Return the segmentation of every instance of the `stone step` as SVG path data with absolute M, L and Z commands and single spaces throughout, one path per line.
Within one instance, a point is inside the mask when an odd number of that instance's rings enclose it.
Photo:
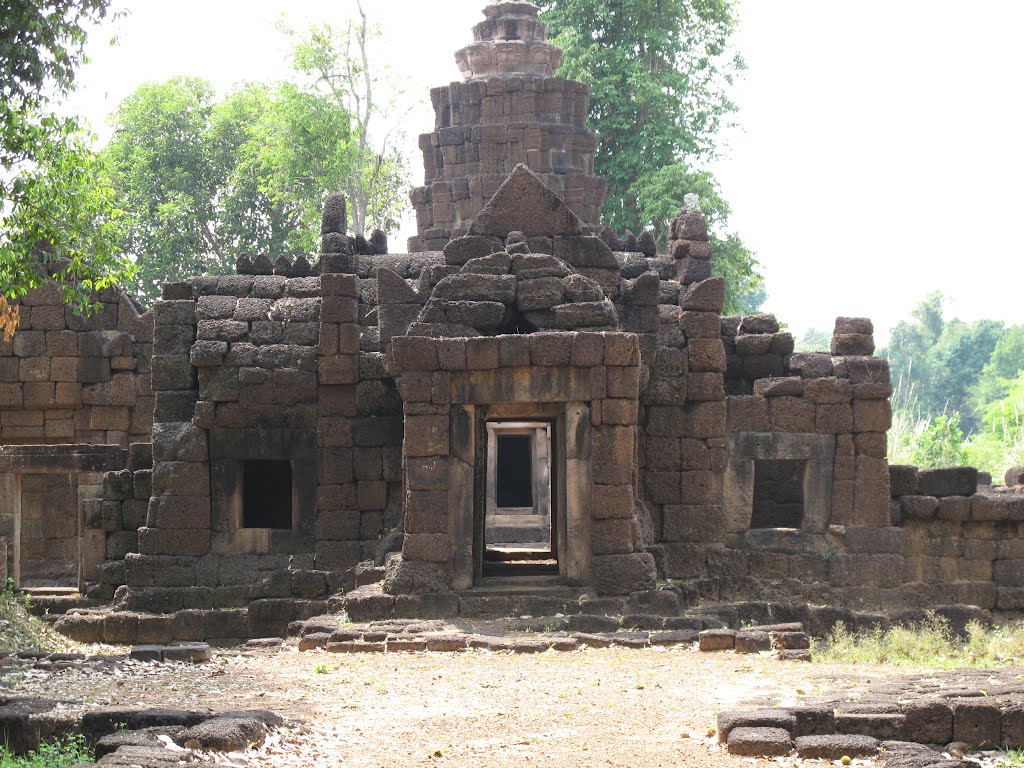
M 550 527 L 546 525 L 502 525 L 487 528 L 486 537 L 490 546 L 498 546 L 502 544 L 527 543 L 547 543 L 550 539 Z
M 75 609 L 96 608 L 106 605 L 103 601 L 94 600 L 78 595 L 76 590 L 73 595 L 31 596 L 30 609 L 31 614 L 38 617 L 47 616 L 62 616 Z

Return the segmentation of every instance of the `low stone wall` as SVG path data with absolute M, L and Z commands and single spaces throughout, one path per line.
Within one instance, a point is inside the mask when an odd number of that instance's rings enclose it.
M 903 534 L 902 554 L 905 560 L 904 578 L 909 581 L 961 585 L 961 592 L 970 592 L 973 604 L 1002 611 L 1024 610 L 1024 488 L 978 486 L 978 472 L 970 467 L 920 471 L 912 467 L 894 466 L 892 470 L 893 501 L 892 518 Z

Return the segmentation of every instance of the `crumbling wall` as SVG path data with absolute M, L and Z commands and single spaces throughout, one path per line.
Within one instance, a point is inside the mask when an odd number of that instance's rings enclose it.
M 268 273 L 199 278 L 165 288 L 165 299 L 155 306 L 157 354 L 153 362 L 156 399 L 151 500 L 144 525 L 138 530 L 138 549 L 125 557 L 126 607 L 155 611 L 257 605 L 251 620 L 279 626 L 302 613 L 326 610 L 326 597 L 354 586 L 353 567 L 364 558 L 373 558 L 383 531 L 400 526 L 401 404 L 379 353 L 362 353 L 358 314 L 359 278 L 355 275 L 330 273 L 296 278 Z M 290 530 L 250 529 L 242 524 L 244 467 L 263 461 L 289 462 L 292 470 L 294 524 Z M 121 566 L 108 563 L 107 569 L 115 575 Z
M 82 490 L 80 505 L 84 531 L 84 546 L 97 549 L 97 555 L 88 559 L 84 580 L 87 584 L 86 595 L 92 599 L 109 600 L 113 598 L 117 589 L 127 583 L 125 558 L 132 552 L 138 552 L 139 529 L 145 527 L 152 490 L 152 444 L 138 442 L 129 448 L 127 468 L 103 474 L 98 488 Z
M 29 292 L 21 301 L 20 327 L 11 341 L 0 341 L 0 445 L 53 444 L 107 444 L 127 447 L 130 442 L 148 441 L 151 433 L 153 400 L 150 388 L 150 362 L 153 338 L 152 314 L 141 314 L 125 293 L 114 288 L 100 293 L 100 312 L 91 318 L 78 317 L 64 303 L 59 287 L 51 283 Z

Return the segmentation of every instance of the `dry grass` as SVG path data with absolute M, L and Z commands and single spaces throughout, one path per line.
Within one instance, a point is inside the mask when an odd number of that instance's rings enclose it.
M 9 586 L 6 590 L 0 593 L 0 653 L 10 653 L 24 651 L 55 652 L 66 652 L 74 650 L 72 643 L 55 631 L 44 622 L 30 614 L 28 599 L 16 595 Z
M 945 620 L 933 615 L 921 624 L 852 634 L 842 622 L 836 626 L 830 636 L 816 645 L 814 659 L 823 663 L 860 664 L 954 668 L 974 667 L 989 668 L 1009 666 L 1018 663 L 1024 651 L 1024 624 L 1019 623 L 1002 627 L 986 627 L 977 623 L 968 624 L 966 637 L 956 637 Z

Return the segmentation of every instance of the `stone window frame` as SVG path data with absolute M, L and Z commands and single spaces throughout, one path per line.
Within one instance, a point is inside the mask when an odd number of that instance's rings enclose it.
M 213 530 L 212 551 L 222 554 L 301 554 L 315 551 L 315 528 L 318 480 L 315 432 L 277 429 L 211 429 L 209 435 Z M 292 468 L 292 530 L 243 528 L 243 466 L 246 461 L 290 461 Z
M 756 461 L 786 460 L 806 462 L 804 485 L 804 512 L 801 533 L 819 535 L 827 533 L 831 518 L 836 446 L 836 435 L 823 434 L 774 432 L 770 433 L 740 432 L 728 436 L 728 461 L 724 478 L 724 500 L 727 532 L 732 535 L 750 534 L 754 499 Z M 780 529 L 758 529 L 763 531 Z

